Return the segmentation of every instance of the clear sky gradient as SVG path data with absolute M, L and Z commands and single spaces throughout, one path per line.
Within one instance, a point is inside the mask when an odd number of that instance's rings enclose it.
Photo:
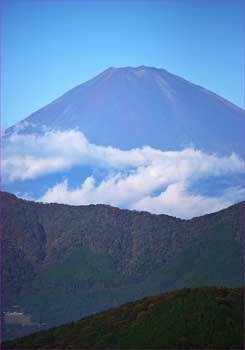
M 93 77 L 108 67 L 135 66 L 145 65 L 164 68 L 173 73 L 181 76 L 192 82 L 207 88 L 226 98 L 239 106 L 244 107 L 244 2 L 239 0 L 147 1 L 45 1 L 6 1 L 1 1 L 1 13 L 2 17 L 1 38 L 2 50 L 1 54 L 2 100 L 2 127 L 5 128 L 21 120 L 73 87 Z

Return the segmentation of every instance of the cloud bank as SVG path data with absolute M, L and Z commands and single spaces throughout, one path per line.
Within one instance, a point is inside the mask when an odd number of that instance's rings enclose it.
M 45 175 L 70 169 L 74 166 L 89 167 L 93 169 L 102 169 L 106 175 L 103 179 L 98 181 L 94 175 L 89 176 L 76 188 L 69 188 L 70 185 L 67 180 L 57 184 L 47 190 L 39 200 L 45 202 L 54 202 L 78 205 L 83 204 L 102 203 L 139 210 L 145 210 L 156 213 L 163 213 L 183 217 L 195 216 L 218 210 L 244 198 L 243 197 L 243 189 L 234 187 L 225 189 L 222 195 L 218 197 L 205 196 L 191 191 L 191 185 L 196 180 L 243 173 L 244 167 L 243 161 L 235 154 L 225 157 L 219 157 L 213 154 L 208 154 L 190 147 L 179 151 L 164 151 L 155 149 L 148 146 L 125 151 L 116 148 L 97 145 L 90 143 L 82 133 L 76 130 L 69 131 L 51 131 L 41 135 L 26 135 L 15 133 L 4 140 L 3 178 L 6 183 L 38 178 Z

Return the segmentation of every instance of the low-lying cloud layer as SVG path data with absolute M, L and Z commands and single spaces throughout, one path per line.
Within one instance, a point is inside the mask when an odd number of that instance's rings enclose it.
M 191 184 L 196 180 L 242 173 L 244 169 L 243 161 L 235 154 L 225 157 L 207 154 L 193 148 L 188 148 L 181 151 L 161 151 L 148 146 L 126 151 L 111 147 L 100 146 L 91 144 L 81 132 L 75 130 L 65 131 L 47 132 L 42 135 L 23 135 L 16 133 L 4 140 L 4 149 L 3 172 L 4 182 L 9 183 L 16 180 L 23 181 L 70 169 L 74 166 L 89 167 L 93 169 L 102 169 L 106 174 L 105 178 L 99 181 L 92 175 L 88 177 L 76 188 L 69 188 L 67 180 L 50 187 L 39 200 L 45 202 L 55 202 L 79 205 L 83 204 L 102 203 L 133 209 L 150 211 L 156 213 L 163 213 L 183 217 L 190 217 L 218 210 L 244 198 L 243 197 L 243 189 L 234 187 L 226 189 L 220 197 L 210 197 L 191 192 Z

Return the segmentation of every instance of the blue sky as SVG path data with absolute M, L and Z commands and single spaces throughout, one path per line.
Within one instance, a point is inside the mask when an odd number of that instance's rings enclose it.
M 74 1 L 23 1 L 1 1 L 2 25 L 1 31 L 2 37 L 1 71 L 2 75 L 2 126 L 5 128 L 26 117 L 31 113 L 48 103 L 71 88 L 85 81 L 111 66 L 115 67 L 148 65 L 163 68 L 211 90 L 240 106 L 244 106 L 244 2 L 239 0 L 189 1 Z

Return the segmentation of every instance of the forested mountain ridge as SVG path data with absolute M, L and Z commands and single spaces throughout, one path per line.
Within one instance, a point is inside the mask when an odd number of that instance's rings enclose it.
M 156 215 L 145 212 L 123 210 L 104 205 L 72 206 L 57 204 L 45 204 L 18 199 L 15 195 L 1 192 L 3 236 L 3 249 L 4 309 L 7 310 L 15 303 L 31 314 L 34 320 L 41 320 L 50 325 L 64 323 L 88 314 L 119 305 L 127 301 L 177 288 L 196 285 L 223 285 L 229 287 L 237 287 L 243 284 L 243 213 L 244 203 L 240 203 L 216 213 L 189 220 L 183 220 L 164 215 Z

